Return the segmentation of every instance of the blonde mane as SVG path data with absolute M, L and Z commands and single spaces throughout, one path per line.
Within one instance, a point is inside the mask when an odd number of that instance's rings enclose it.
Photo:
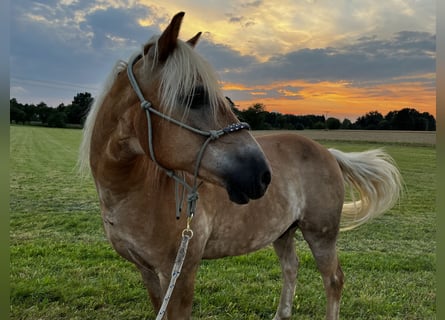
M 193 48 L 192 46 L 181 40 L 177 40 L 177 47 L 169 56 L 163 65 L 160 76 L 160 88 L 159 95 L 161 100 L 161 104 L 167 108 L 162 111 L 169 115 L 176 108 L 183 108 L 183 117 L 187 116 L 195 89 L 199 84 L 203 87 L 209 98 L 210 111 L 215 120 L 217 106 L 222 104 L 226 105 L 226 100 L 222 94 L 219 81 L 214 70 L 207 61 L 200 56 Z M 153 61 L 157 61 L 158 49 L 158 37 L 153 37 L 148 44 L 153 43 L 154 57 Z M 148 61 L 149 57 L 147 54 L 144 58 L 144 67 L 149 68 L 154 68 L 153 63 Z
M 84 124 L 82 141 L 80 145 L 78 165 L 79 172 L 83 175 L 90 171 L 90 167 L 89 159 L 90 157 L 90 149 L 92 136 L 95 122 L 99 111 L 105 97 L 113 85 L 116 78 L 119 73 L 127 68 L 127 62 L 120 60 L 116 62 L 116 63 L 112 71 L 108 76 L 106 80 L 101 93 L 93 102 L 88 113 L 88 115 Z
M 159 110 L 167 114 L 171 114 L 175 109 L 182 108 L 182 117 L 185 118 L 189 111 L 195 89 L 199 85 L 203 87 L 208 96 L 212 118 L 216 121 L 216 110 L 219 105 L 223 105 L 227 108 L 229 108 L 223 95 L 220 88 L 219 81 L 212 67 L 187 43 L 178 39 L 176 49 L 170 54 L 168 58 L 161 67 L 160 74 L 160 84 L 158 93 L 162 105 L 167 107 L 163 110 Z M 80 174 L 89 173 L 90 166 L 89 162 L 91 142 L 94 126 L 97 116 L 105 98 L 114 83 L 118 74 L 127 68 L 128 64 L 127 62 L 120 60 L 115 65 L 107 79 L 100 95 L 94 100 L 84 125 L 83 134 L 83 138 L 80 146 L 78 166 Z M 146 45 L 152 45 L 154 50 L 154 56 L 144 55 L 143 60 L 144 74 L 150 77 L 158 59 L 158 42 L 159 36 L 154 36 Z M 143 81 L 137 81 L 141 84 Z

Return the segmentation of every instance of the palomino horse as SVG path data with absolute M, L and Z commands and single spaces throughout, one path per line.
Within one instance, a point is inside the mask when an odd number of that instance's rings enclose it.
M 280 260 L 283 277 L 283 287 L 275 319 L 290 319 L 298 265 L 293 234 L 299 228 L 310 247 L 323 280 L 327 298 L 327 319 L 338 319 L 343 277 L 336 251 L 336 241 L 342 216 L 343 228 L 352 228 L 384 212 L 393 206 L 399 197 L 401 178 L 390 157 L 380 150 L 352 153 L 328 150 L 315 142 L 294 134 L 268 135 L 254 139 L 248 130 L 248 124 L 239 123 L 222 94 L 217 79 L 209 65 L 193 50 L 200 33 L 185 43 L 177 39 L 184 13 L 178 13 L 161 36 L 152 38 L 129 63 L 118 62 L 102 94 L 93 105 L 85 125 L 80 160 L 84 167 L 90 166 L 99 197 L 105 232 L 115 250 L 139 269 L 155 310 L 159 311 L 168 286 L 182 234 L 188 221 L 194 234 L 165 314 L 168 319 L 189 319 L 191 315 L 195 277 L 201 260 L 245 254 L 272 244 Z M 359 200 L 344 204 L 345 185 L 352 185 Z M 180 213 L 184 202 L 188 213 Z M 198 190 L 200 201 L 196 202 Z

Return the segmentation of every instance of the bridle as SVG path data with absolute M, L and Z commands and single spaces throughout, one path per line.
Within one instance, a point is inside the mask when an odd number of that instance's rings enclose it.
M 148 145 L 150 156 L 154 163 L 166 173 L 168 177 L 172 178 L 175 182 L 176 217 L 179 219 L 182 209 L 182 205 L 185 194 L 179 195 L 179 184 L 183 186 L 188 191 L 187 202 L 187 216 L 189 220 L 194 216 L 196 208 L 196 203 L 198 199 L 198 173 L 203 156 L 206 148 L 210 142 L 216 140 L 224 135 L 236 132 L 245 129 L 251 130 L 249 124 L 243 122 L 233 123 L 222 129 L 205 131 L 192 127 L 161 112 L 153 108 L 152 103 L 145 98 L 138 84 L 133 72 L 133 67 L 138 60 L 142 58 L 142 53 L 137 53 L 130 58 L 127 69 L 128 78 L 132 87 L 139 99 L 141 108 L 145 111 L 147 119 L 148 129 Z M 176 174 L 174 170 L 168 169 L 162 166 L 157 160 L 154 152 L 151 113 L 194 133 L 201 135 L 207 138 L 201 147 L 197 155 L 192 182 L 191 185 L 187 183 L 184 177 Z

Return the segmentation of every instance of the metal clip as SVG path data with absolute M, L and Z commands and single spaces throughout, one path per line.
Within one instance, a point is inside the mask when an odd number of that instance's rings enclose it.
M 190 240 L 193 236 L 193 231 L 190 227 L 191 222 L 193 218 L 193 215 L 187 217 L 187 223 L 186 227 L 182 232 L 182 237 L 188 237 Z

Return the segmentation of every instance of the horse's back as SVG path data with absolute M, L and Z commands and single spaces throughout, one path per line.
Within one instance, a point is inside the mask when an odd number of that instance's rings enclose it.
M 335 230 L 339 222 L 344 199 L 344 182 L 341 170 L 334 156 L 322 145 L 306 137 L 293 133 L 280 133 L 262 136 L 257 138 L 271 164 L 272 170 L 272 180 L 286 180 L 286 189 L 293 188 L 299 191 L 299 198 L 290 199 L 290 201 L 301 202 L 300 206 L 301 210 L 298 217 L 300 227 L 304 224 L 313 226 L 318 225 L 328 225 Z M 272 189 L 274 184 L 272 181 Z
M 276 175 L 282 174 L 284 169 L 288 170 L 297 166 L 299 171 L 311 174 L 314 178 L 321 175 L 325 178 L 338 178 L 342 181 L 341 171 L 335 158 L 326 148 L 313 140 L 303 136 L 293 133 L 274 133 L 257 137 L 257 141 L 261 146 L 271 164 L 279 171 Z
M 330 153 L 321 145 L 313 140 L 295 133 L 274 133 L 255 137 L 263 149 L 267 154 L 269 160 L 278 157 L 279 161 L 283 163 L 283 157 L 287 156 L 287 155 L 291 157 L 290 161 L 295 161 L 295 159 L 305 159 L 313 161 L 322 158 L 331 158 Z

